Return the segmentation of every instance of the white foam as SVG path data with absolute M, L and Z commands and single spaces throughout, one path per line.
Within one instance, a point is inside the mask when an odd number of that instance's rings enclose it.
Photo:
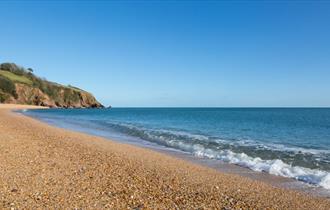
M 260 158 L 254 158 L 249 156 L 244 153 L 235 153 L 229 150 L 215 152 L 208 149 L 204 150 L 200 148 L 193 152 L 196 156 L 218 159 L 230 163 L 238 165 L 249 168 L 255 171 L 264 172 L 275 175 L 280 176 L 297 179 L 297 180 L 316 185 L 320 186 L 326 189 L 330 189 L 330 174 L 329 172 L 313 169 L 306 168 L 297 166 L 292 166 L 278 159 L 272 160 L 264 160 Z
M 251 157 L 244 153 L 236 153 L 229 150 L 223 150 L 217 151 L 210 149 L 206 148 L 200 144 L 190 144 L 182 141 L 174 140 L 169 140 L 158 138 L 158 141 L 168 146 L 176 148 L 184 151 L 189 152 L 199 157 L 205 158 L 216 159 L 221 160 L 228 163 L 235 164 L 240 166 L 249 168 L 255 171 L 264 172 L 275 175 L 289 178 L 293 178 L 297 180 L 322 187 L 326 189 L 330 189 L 330 173 L 328 172 L 315 169 L 311 169 L 297 166 L 293 166 L 286 163 L 279 159 L 269 160 L 264 160 L 258 157 L 255 158 Z

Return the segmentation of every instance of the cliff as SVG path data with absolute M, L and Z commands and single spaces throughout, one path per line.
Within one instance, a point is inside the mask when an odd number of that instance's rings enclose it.
M 85 91 L 75 87 L 62 85 L 42 79 L 33 74 L 33 70 L 29 68 L 27 69 L 20 67 L 13 63 L 4 63 L 0 65 L 0 103 L 26 104 L 31 105 L 37 105 L 58 108 L 100 108 L 104 106 L 98 102 L 93 95 Z

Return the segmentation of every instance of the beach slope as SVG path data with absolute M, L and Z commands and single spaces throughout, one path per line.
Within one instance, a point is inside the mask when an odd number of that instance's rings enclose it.
M 12 109 L 39 108 L 27 106 L 0 104 L 0 208 L 17 209 L 72 209 L 76 208 L 91 209 L 191 209 L 314 209 L 330 209 L 330 200 L 308 196 L 304 194 L 288 190 L 275 188 L 264 183 L 233 175 L 225 174 L 209 168 L 197 165 L 146 149 L 118 143 L 101 138 L 53 127 L 23 115 L 11 112 Z

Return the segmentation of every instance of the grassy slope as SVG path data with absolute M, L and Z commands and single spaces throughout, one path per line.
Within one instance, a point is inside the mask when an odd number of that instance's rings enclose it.
M 32 81 L 28 78 L 24 76 L 17 75 L 11 72 L 7 71 L 0 70 L 0 75 L 1 75 L 13 81 L 14 82 L 25 83 L 23 84 L 31 85 L 33 84 Z
M 14 82 L 17 82 L 33 86 L 33 82 L 30 79 L 23 75 L 17 75 L 13 73 L 8 71 L 0 70 L 0 75 L 1 75 L 9 79 Z M 86 92 L 76 87 L 70 85 L 68 86 L 63 85 L 55 83 L 49 82 L 49 83 L 60 87 L 67 88 L 80 92 Z
M 69 85 L 68 86 L 64 86 L 66 87 L 74 90 L 80 92 L 87 92 L 79 88 Z
M 17 74 L 14 72 L 0 69 L 0 76 L 9 80 L 13 83 L 19 83 L 24 84 L 32 88 L 38 88 L 52 99 L 57 102 L 67 104 L 71 104 L 78 103 L 81 97 L 79 93 L 87 94 L 87 97 L 92 96 L 92 95 L 85 91 L 76 87 L 69 85 L 62 85 L 57 83 L 44 80 L 39 78 L 32 74 L 29 74 L 23 70 Z M 11 92 L 5 93 L 7 92 L 2 89 L 0 85 L 0 102 L 7 100 L 11 96 L 17 97 Z M 14 92 L 16 92 L 15 87 L 14 88 Z M 65 91 L 63 92 L 60 91 Z

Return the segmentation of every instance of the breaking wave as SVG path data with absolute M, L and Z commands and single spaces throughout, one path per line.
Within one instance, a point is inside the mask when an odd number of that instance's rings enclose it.
M 252 169 L 252 170 L 295 179 L 300 181 L 330 189 L 330 173 L 324 170 L 320 170 L 320 162 L 324 162 L 329 163 L 328 156 L 330 152 L 326 150 L 308 149 L 296 147 L 287 147 L 283 145 L 269 144 L 270 145 L 249 141 L 233 141 L 217 139 L 213 137 L 209 137 L 197 134 L 192 134 L 187 132 L 162 129 L 149 129 L 130 124 L 107 122 L 107 125 L 113 129 L 123 133 L 165 146 L 187 152 L 202 158 L 207 158 L 220 160 L 229 163 Z M 266 157 L 270 153 L 275 157 L 287 157 L 288 159 L 301 158 L 306 159 L 306 163 L 314 162 L 315 166 L 311 165 L 311 168 L 295 165 L 279 158 L 269 159 L 262 158 L 262 156 Z M 325 159 L 322 155 L 326 155 Z M 254 155 L 249 155 L 249 153 Z

